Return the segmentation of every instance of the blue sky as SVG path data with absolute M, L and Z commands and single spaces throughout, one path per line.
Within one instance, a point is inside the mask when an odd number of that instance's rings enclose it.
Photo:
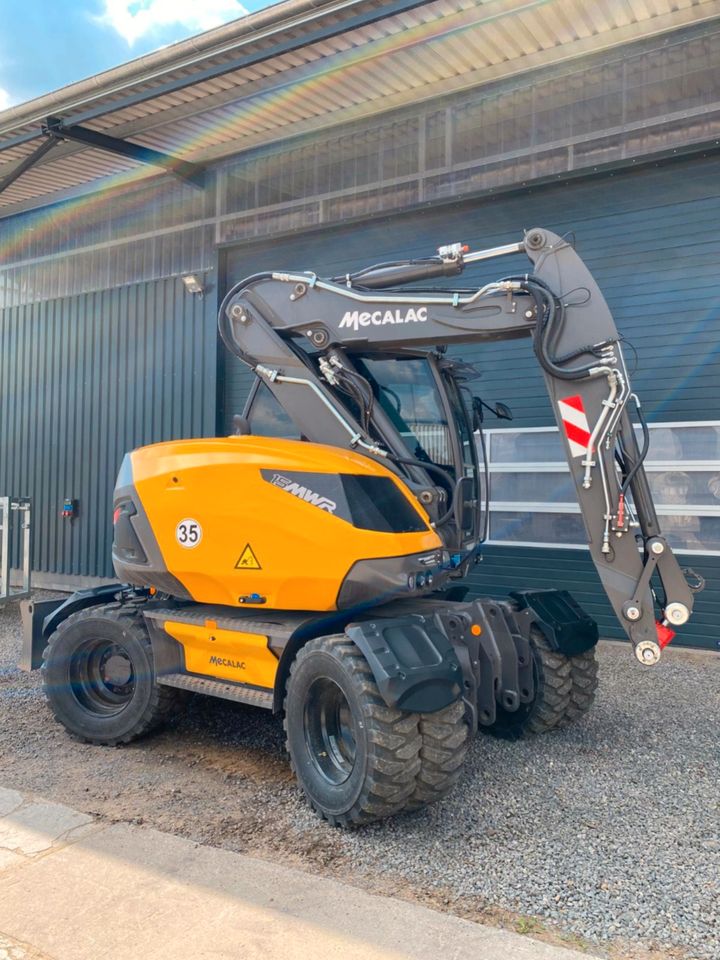
M 115 66 L 156 49 L 271 5 L 261 0 L 168 0 L 21 0 L 0 0 L 0 110 Z

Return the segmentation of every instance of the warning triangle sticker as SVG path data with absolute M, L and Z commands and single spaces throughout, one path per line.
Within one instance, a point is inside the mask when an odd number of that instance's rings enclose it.
M 235 566 L 235 569 L 261 570 L 261 567 L 249 543 L 247 543 Z

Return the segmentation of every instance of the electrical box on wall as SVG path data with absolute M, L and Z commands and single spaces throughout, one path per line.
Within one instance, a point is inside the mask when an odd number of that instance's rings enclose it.
M 74 498 L 65 498 L 63 502 L 61 513 L 61 517 L 67 520 L 71 520 L 77 517 L 78 513 L 78 500 Z

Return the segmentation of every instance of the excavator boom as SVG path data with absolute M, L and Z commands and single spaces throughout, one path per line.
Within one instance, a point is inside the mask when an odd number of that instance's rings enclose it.
M 409 455 L 407 443 L 387 403 L 376 402 L 381 388 L 371 369 L 383 361 L 424 355 L 447 408 L 456 403 L 468 371 L 444 357 L 445 348 L 455 345 L 529 337 L 542 370 L 584 521 L 589 550 L 611 604 L 643 664 L 655 663 L 676 627 L 686 623 L 693 609 L 693 592 L 661 532 L 643 464 L 647 449 L 647 432 L 638 399 L 632 390 L 619 334 L 607 304 L 591 273 L 567 240 L 545 229 L 528 230 L 521 242 L 472 253 L 459 243 L 444 247 L 431 259 L 383 264 L 341 277 L 322 279 L 312 273 L 269 272 L 253 276 L 231 289 L 220 310 L 220 331 L 227 348 L 253 368 L 306 440 L 345 447 L 382 461 L 398 472 L 429 510 L 449 547 L 463 552 L 458 565 L 463 573 L 479 546 L 482 522 L 466 525 L 458 516 L 480 512 L 479 483 L 462 462 L 456 462 L 445 483 L 438 482 L 437 463 Z M 404 285 L 456 275 L 474 263 L 521 253 L 529 257 L 531 272 L 506 276 L 476 289 L 436 290 L 406 289 Z M 663 587 L 659 607 L 651 583 L 656 572 Z M 644 426 L 640 444 L 631 419 L 634 410 Z M 446 515 L 454 510 L 454 530 Z

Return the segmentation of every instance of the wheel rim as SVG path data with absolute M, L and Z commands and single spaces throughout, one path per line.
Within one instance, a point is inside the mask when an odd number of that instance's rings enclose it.
M 76 699 L 83 708 L 96 715 L 112 716 L 121 712 L 131 700 L 135 691 L 136 677 L 133 662 L 127 650 L 122 644 L 103 638 L 96 638 L 83 644 L 72 657 L 69 666 L 69 679 L 71 688 Z
M 355 724 L 350 705 L 341 688 L 329 678 L 319 678 L 313 682 L 308 692 L 304 713 L 305 742 L 312 761 L 318 771 L 328 783 L 336 785 L 344 783 L 351 775 L 355 765 L 357 746 Z

